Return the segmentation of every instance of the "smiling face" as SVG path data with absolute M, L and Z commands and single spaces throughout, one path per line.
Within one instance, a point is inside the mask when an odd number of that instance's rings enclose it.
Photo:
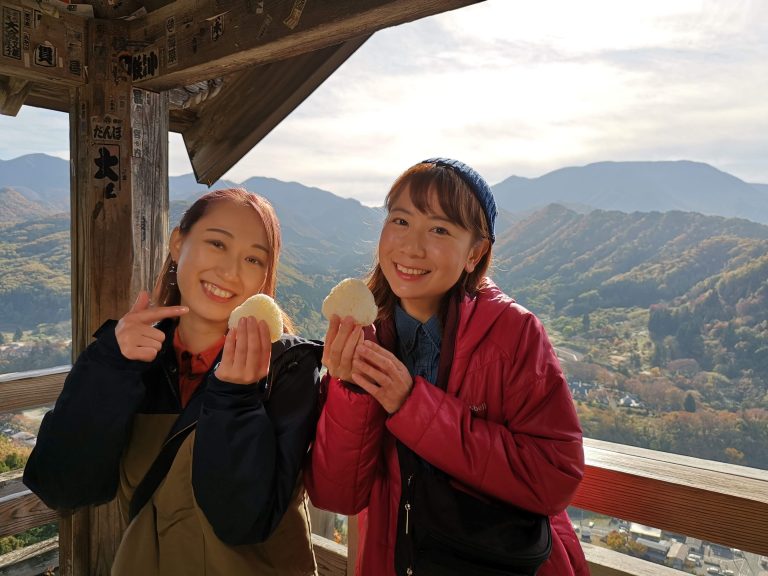
M 400 305 L 410 315 L 423 323 L 438 312 L 441 299 L 457 282 L 464 272 L 471 273 L 487 249 L 487 240 L 477 240 L 472 233 L 448 218 L 438 202 L 434 188 L 429 193 L 429 201 L 425 211 L 420 211 L 414 204 L 407 187 L 391 202 L 386 222 L 381 233 L 378 249 L 379 265 L 391 289 L 400 301 Z
M 189 307 L 190 311 L 182 320 L 204 324 L 222 334 L 226 331 L 228 318 L 234 308 L 251 296 L 262 291 L 266 282 L 270 259 L 270 251 L 268 237 L 264 224 L 258 214 L 252 208 L 231 202 L 222 201 L 211 204 L 185 235 L 175 228 L 171 238 L 170 249 L 172 258 L 177 262 L 177 282 L 181 297 L 181 304 Z

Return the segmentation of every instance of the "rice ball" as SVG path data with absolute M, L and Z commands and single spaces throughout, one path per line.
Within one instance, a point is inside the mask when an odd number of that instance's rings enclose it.
M 365 326 L 372 324 L 376 318 L 378 310 L 372 293 L 364 282 L 355 278 L 348 278 L 343 280 L 333 288 L 323 302 L 322 313 L 329 321 L 334 313 L 341 318 L 348 316 L 353 317 L 356 323 Z
M 263 320 L 268 324 L 271 342 L 277 342 L 283 333 L 283 320 L 282 311 L 276 303 L 273 298 L 265 294 L 256 294 L 246 300 L 231 312 L 228 323 L 229 328 L 235 328 L 240 318 L 252 316 L 259 320 Z

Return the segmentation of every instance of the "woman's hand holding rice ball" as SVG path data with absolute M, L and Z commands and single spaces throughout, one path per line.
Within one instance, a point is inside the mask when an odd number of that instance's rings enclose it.
M 215 373 L 220 380 L 237 384 L 252 384 L 259 381 L 268 374 L 272 343 L 280 339 L 283 329 L 282 312 L 273 299 L 265 294 L 257 294 L 248 299 L 232 311 L 229 320 L 229 329 L 227 333 L 220 363 Z
M 325 340 L 323 362 L 332 376 L 352 382 L 352 359 L 357 345 L 364 340 L 363 326 L 371 325 L 375 319 L 378 311 L 372 294 L 364 282 L 348 277 L 332 288 L 322 305 L 322 313 L 330 321 Z
M 348 277 L 331 290 L 322 307 L 323 314 L 329 319 L 329 326 L 326 334 L 323 362 L 331 375 L 359 386 L 374 397 L 389 414 L 396 412 L 406 399 L 413 385 L 413 380 L 406 367 L 390 352 L 378 345 L 371 329 L 368 340 L 364 332 L 376 318 L 378 312 L 373 295 L 362 281 Z

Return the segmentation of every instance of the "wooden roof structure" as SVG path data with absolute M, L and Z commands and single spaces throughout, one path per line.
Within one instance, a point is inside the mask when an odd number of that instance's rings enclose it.
M 94 0 L 70 4 L 57 0 L 2 0 L 2 51 L 0 55 L 0 113 L 16 116 L 22 104 L 67 112 L 71 110 L 73 90 L 95 82 L 128 82 L 135 88 L 169 94 L 169 130 L 182 134 L 198 182 L 210 184 L 217 180 L 323 82 L 376 30 L 477 2 L 473 0 L 179 0 Z M 111 32 L 109 45 L 94 43 L 101 30 Z M 94 59 L 105 59 L 106 70 L 94 73 Z
M 70 126 L 73 355 L 79 354 L 105 319 L 122 317 L 140 289 L 150 289 L 166 255 L 168 236 L 168 131 L 181 132 L 198 182 L 210 185 L 217 180 L 286 117 L 377 30 L 471 4 L 481 0 L 149 0 L 86 0 L 82 3 L 53 0 L 0 0 L 0 113 L 15 116 L 24 104 L 69 113 Z M 60 521 L 59 563 L 62 576 L 108 575 L 124 526 L 114 503 L 64 515 Z

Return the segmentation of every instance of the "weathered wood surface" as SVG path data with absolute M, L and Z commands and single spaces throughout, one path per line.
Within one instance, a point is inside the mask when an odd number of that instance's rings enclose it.
M 344 576 L 348 574 L 347 569 L 347 551 L 346 547 L 336 543 L 332 540 L 313 534 L 312 538 L 319 576 Z
M 13 116 L 17 115 L 31 89 L 31 82 L 17 77 L 8 77 L 4 78 L 0 78 L 0 114 Z
M 57 521 L 58 517 L 57 513 L 48 508 L 19 481 L 17 486 L 12 487 L 13 493 L 0 497 L 0 537 L 17 534 L 32 528 Z
M 348 539 L 347 562 L 347 574 L 354 576 L 355 572 L 357 555 L 360 543 L 359 540 L 359 519 L 357 515 L 348 517 Z
M 768 471 L 714 462 L 594 440 L 585 439 L 586 474 L 573 501 L 574 506 L 713 542 L 768 556 Z
M 53 8 L 50 4 L 44 5 L 28 0 L 3 0 L 0 4 L 0 18 L 2 18 L 2 45 L 0 49 L 0 75 L 5 75 L 20 80 L 72 87 L 84 84 L 85 19 Z
M 223 175 L 284 119 L 344 62 L 368 38 L 364 36 L 344 43 L 301 55 L 285 61 L 251 68 L 224 78 L 221 92 L 216 98 L 199 105 L 197 121 L 181 129 L 187 150 L 197 181 L 210 185 Z
M 334 535 L 336 514 L 314 507 L 308 500 L 308 508 L 312 533 L 316 535 L 321 536 L 329 540 L 333 541 Z
M 154 90 L 168 89 L 227 75 L 244 68 L 274 62 L 331 46 L 362 36 L 367 36 L 378 30 L 476 3 L 480 0 L 337 0 L 333 2 L 321 2 L 302 0 L 278 0 L 268 3 L 252 1 L 239 3 L 231 0 L 177 0 L 130 24 L 132 42 L 146 44 L 145 54 L 158 64 L 148 74 L 136 79 L 137 85 Z
M 637 558 L 601 547 L 586 543 L 581 543 L 590 569 L 590 576 L 680 576 L 684 573 L 669 567 Z
M 49 369 L 38 370 L 22 373 L 13 373 L 0 376 L 0 413 L 11 413 L 50 405 L 54 403 L 60 392 L 70 368 L 69 366 L 62 366 Z
M 6 554 L 0 557 L 0 576 L 37 576 L 47 571 L 51 571 L 59 565 L 58 552 L 58 537 L 52 538 Z

